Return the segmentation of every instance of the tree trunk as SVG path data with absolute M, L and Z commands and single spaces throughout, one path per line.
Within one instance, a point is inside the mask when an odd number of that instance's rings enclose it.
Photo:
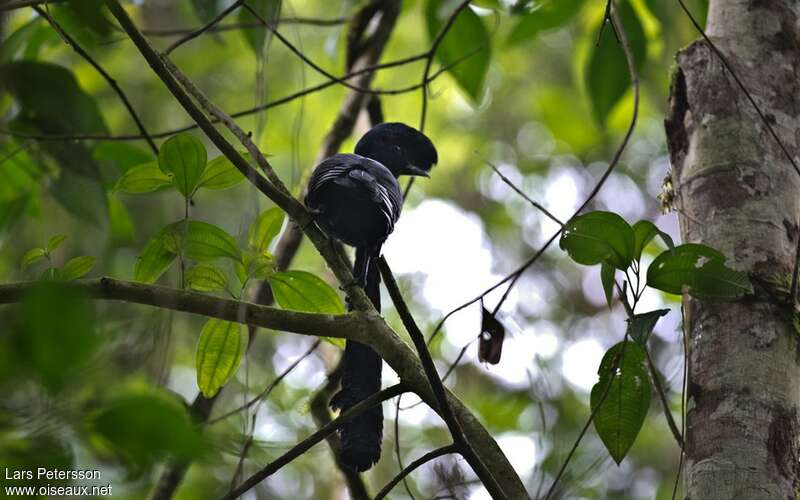
M 796 499 L 800 478 L 800 447 L 798 443 L 800 395 L 800 350 L 787 293 L 795 260 L 800 209 L 800 177 L 732 76 L 707 43 L 701 39 L 678 53 L 666 129 L 683 241 L 702 243 L 724 252 L 729 266 L 750 273 L 756 293 L 734 302 L 713 302 L 684 298 L 685 328 L 689 346 L 689 371 L 686 454 L 684 481 L 686 497 L 693 500 L 724 499 Z M 747 88 L 791 155 L 797 159 L 800 146 L 800 41 L 798 34 L 800 4 L 796 0 L 711 0 L 706 32 Z

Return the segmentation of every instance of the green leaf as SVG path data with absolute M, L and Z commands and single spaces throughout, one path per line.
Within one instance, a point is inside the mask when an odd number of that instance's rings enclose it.
M 206 292 L 211 292 L 224 290 L 227 282 L 226 276 L 222 270 L 214 266 L 207 264 L 202 264 L 188 270 L 185 275 L 185 279 L 188 286 L 195 291 Z
M 635 342 L 644 347 L 659 318 L 669 313 L 670 309 L 661 309 L 639 314 L 635 314 L 628 324 L 628 333 Z
M 264 21 L 273 21 L 279 18 L 281 7 L 281 0 L 246 0 L 246 4 L 252 8 Z M 261 55 L 265 45 L 271 33 L 266 27 L 262 28 L 245 29 L 241 31 L 247 42 L 257 56 Z M 251 24 L 261 22 L 247 9 L 242 6 L 239 10 L 238 19 L 241 24 Z
M 592 389 L 590 398 L 592 410 L 595 414 L 593 421 L 596 431 L 615 462 L 619 464 L 632 446 L 643 424 L 649 408 L 651 394 L 650 383 L 645 362 L 646 354 L 642 347 L 632 342 L 618 343 L 608 350 L 604 356 L 599 369 L 600 380 Z
M 45 248 L 47 253 L 51 253 L 58 248 L 61 244 L 66 239 L 66 235 L 58 234 L 51 237 Z
M 244 180 L 244 175 L 223 155 L 214 159 L 209 162 L 200 179 L 197 187 L 215 190 L 223 190 L 235 186 Z
M 96 261 L 96 258 L 92 256 L 79 256 L 71 259 L 65 263 L 61 270 L 61 279 L 68 281 L 80 278 L 87 274 L 93 267 Z
M 170 138 L 162 145 L 159 151 L 159 166 L 164 174 L 173 174 L 173 182 L 177 189 L 187 198 L 192 196 L 206 167 L 207 157 L 206 149 L 202 142 L 189 133 L 181 133 Z
M 550 1 L 537 2 L 537 8 L 529 12 L 525 13 L 512 29 L 508 39 L 509 43 L 514 44 L 518 44 L 529 40 L 536 37 L 541 32 L 558 28 L 564 25 L 574 17 L 580 10 L 586 0 L 548 0 Z
M 149 193 L 155 191 L 169 189 L 173 186 L 173 177 L 163 172 L 159 167 L 156 161 L 151 162 L 133 167 L 126 171 L 120 178 L 115 185 L 114 190 L 130 194 L 138 194 Z
M 197 349 L 196 356 L 197 384 L 204 396 L 208 398 L 213 397 L 230 379 L 235 373 L 239 366 L 247 345 L 247 335 L 246 330 L 241 324 L 217 319 L 210 319 L 203 327 Z
M 149 240 L 137 258 L 134 271 L 134 279 L 146 283 L 153 283 L 168 269 L 177 256 L 177 252 L 174 250 L 174 233 L 176 224 L 174 223 L 163 228 Z
M 576 217 L 567 222 L 560 241 L 560 248 L 566 251 L 575 262 L 586 265 L 596 265 L 606 260 L 618 269 L 625 270 L 630 264 L 633 257 L 635 238 L 633 230 L 619 215 L 610 212 L 594 211 Z
M 67 133 L 104 134 L 108 132 L 98 106 L 94 99 L 80 88 L 74 76 L 67 68 L 53 64 L 28 61 L 16 61 L 0 66 L 0 74 L 3 74 L 2 86 L 9 90 L 21 107 L 19 114 L 37 125 L 42 132 L 53 133 Z
M 198 261 L 209 261 L 221 258 L 228 258 L 238 261 L 242 260 L 242 255 L 234 238 L 221 228 L 205 222 L 197 221 L 181 221 L 174 224 L 174 237 L 170 243 L 173 252 L 178 253 L 181 248 L 186 257 Z
M 69 261 L 65 263 L 61 270 L 61 279 L 68 281 L 82 277 L 90 271 L 94 265 L 96 258 L 91 256 L 79 256 L 69 260 Z
M 621 44 L 616 41 L 612 28 L 609 24 L 604 31 L 600 44 L 593 47 L 584 71 L 585 83 L 593 108 L 594 117 L 600 125 L 604 125 L 609 114 L 620 99 L 624 96 L 631 84 L 629 71 L 626 58 Z M 618 2 L 619 13 L 632 53 L 637 71 L 643 66 L 646 56 L 646 37 L 642 25 L 628 0 Z
M 109 198 L 109 205 L 110 225 L 112 240 L 117 245 L 127 245 L 133 242 L 135 237 L 135 230 L 133 221 L 127 208 L 116 196 Z
M 46 250 L 42 248 L 37 247 L 30 250 L 24 254 L 21 260 L 21 267 L 25 268 L 37 262 L 42 259 L 46 256 Z
M 58 39 L 58 35 L 54 31 L 43 18 L 37 16 L 26 23 L 22 25 L 12 33 L 6 36 L 0 49 L 0 60 L 5 61 L 20 59 L 36 60 L 42 46 L 48 43 L 53 43 Z
M 489 34 L 481 18 L 467 6 L 458 15 L 436 51 L 436 57 L 443 66 L 448 67 L 448 71 L 458 84 L 475 103 L 480 99 L 491 59 L 491 52 Z M 425 11 L 425 15 L 429 39 L 433 41 L 453 12 L 456 4 L 446 0 L 427 0 Z
M 144 392 L 131 391 L 117 397 L 101 408 L 97 410 L 88 418 L 87 427 L 105 448 L 138 468 L 142 468 L 166 457 L 188 460 L 198 455 L 202 450 L 202 441 L 198 430 L 193 424 L 185 406 L 174 397 L 166 393 L 153 391 Z
M 74 37 L 84 46 L 98 46 L 109 40 L 112 33 L 112 25 L 107 17 L 102 0 L 80 0 L 67 2 L 56 5 L 48 6 L 48 10 L 63 29 Z
M 261 213 L 251 225 L 248 232 L 248 242 L 251 248 L 261 253 L 267 252 L 272 241 L 278 234 L 282 227 L 284 220 L 284 214 L 281 209 L 274 207 Z
M 634 235 L 635 235 L 634 256 L 635 259 L 639 259 L 644 249 L 651 240 L 658 234 L 670 250 L 674 248 L 674 244 L 670 236 L 662 231 L 650 221 L 644 220 L 640 220 L 633 225 Z
M 724 265 L 725 257 L 719 252 L 707 246 L 696 244 L 683 244 L 661 254 L 651 263 L 647 273 L 647 285 L 671 294 L 681 294 L 686 286 L 689 294 L 697 298 L 706 299 L 734 299 L 753 292 L 752 285 L 746 273 L 733 270 Z
M 289 310 L 334 314 L 342 314 L 345 310 L 342 302 L 336 291 L 324 281 L 312 273 L 301 271 L 289 271 L 275 273 L 269 276 L 268 280 L 276 300 L 280 307 Z
M 601 280 L 608 307 L 611 309 L 613 304 L 614 285 L 615 273 L 616 269 L 612 265 L 605 261 L 601 262 Z

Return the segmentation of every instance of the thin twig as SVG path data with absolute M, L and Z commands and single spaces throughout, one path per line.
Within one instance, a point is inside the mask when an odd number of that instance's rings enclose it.
M 397 483 L 406 478 L 406 476 L 422 465 L 444 455 L 458 452 L 460 448 L 455 444 L 450 444 L 427 453 L 418 459 L 412 462 L 390 481 L 375 495 L 374 500 L 381 500 L 387 496 Z
M 384 401 L 392 398 L 408 390 L 404 384 L 400 383 L 376 393 L 363 400 L 335 419 L 329 424 L 315 432 L 275 460 L 270 463 L 248 478 L 239 486 L 222 497 L 222 500 L 234 500 L 257 485 L 262 481 L 307 451 L 316 444 L 364 411 Z
M 402 471 L 405 467 L 402 458 L 400 442 L 400 436 L 399 415 L 402 396 L 398 396 L 395 406 L 394 431 L 394 437 L 395 443 L 394 449 L 398 465 Z M 413 494 L 405 476 L 403 476 L 402 480 L 404 488 L 411 499 L 416 500 L 415 496 Z
M 90 55 L 80 46 L 76 40 L 65 31 L 49 13 L 37 6 L 32 8 L 50 24 L 53 28 L 71 48 L 87 62 L 102 76 L 117 95 L 129 113 L 140 133 L 156 156 L 158 155 L 158 148 L 143 123 L 138 114 L 124 92 L 119 86 L 114 78 Z
M 290 103 L 295 100 L 320 91 L 335 85 L 341 80 L 348 80 L 372 72 L 399 67 L 425 59 L 427 53 L 423 53 L 388 62 L 365 67 L 352 71 L 341 77 L 318 84 L 255 107 L 250 108 L 230 114 L 231 119 L 247 116 Z M 139 134 L 121 134 L 117 135 L 101 134 L 52 134 L 30 133 L 6 130 L 0 130 L 0 135 L 10 136 L 41 141 L 82 141 L 86 140 L 109 141 L 137 141 L 145 138 Z M 153 139 L 167 138 L 178 133 L 194 130 L 200 127 L 196 122 L 185 126 L 149 134 Z M 470 52 L 437 70 L 429 78 L 429 83 L 435 80 L 442 74 L 456 66 L 472 56 L 476 52 Z M 397 95 L 407 93 L 421 88 L 421 82 L 404 87 L 373 92 L 382 95 Z M 212 118 L 210 123 L 218 123 L 217 118 Z
M 339 26 L 347 23 L 350 18 L 344 17 L 326 19 L 303 17 L 284 17 L 271 22 L 271 24 L 281 25 L 288 24 L 308 25 L 324 27 L 331 26 Z M 248 29 L 263 28 L 262 22 L 239 22 L 241 23 L 216 24 L 206 29 L 205 32 L 212 33 Z M 145 36 L 156 37 L 167 37 L 180 36 L 195 32 L 200 28 L 168 28 L 166 29 L 143 29 L 142 32 Z
M 68 1 L 69 0 L 9 0 L 1 6 L 0 4 L 0 12 L 14 10 L 23 8 L 28 7 L 34 7 L 39 5 L 61 3 Z
M 345 79 L 337 77 L 317 64 L 308 57 L 277 30 L 273 23 L 271 23 L 265 19 L 246 3 L 242 6 L 247 10 L 282 43 L 303 62 L 322 75 L 332 81 L 352 90 L 362 93 L 378 95 L 388 93 L 393 93 L 396 91 L 383 91 L 379 89 L 372 89 L 368 87 L 362 87 L 348 83 Z
M 593 420 L 607 398 L 613 383 L 613 378 L 607 385 L 596 406 L 591 412 L 589 417 L 580 432 L 547 492 L 543 500 L 548 500 L 552 496 L 572 459 Z M 614 364 L 611 368 L 610 373 L 615 373 L 620 366 L 622 366 L 628 341 L 628 334 L 626 332 L 620 354 L 616 359 Z
M 218 422 L 226 419 L 238 413 L 248 409 L 267 398 L 270 394 L 277 386 L 287 376 L 303 361 L 307 358 L 319 347 L 321 340 L 317 340 L 312 344 L 308 350 L 294 361 L 285 369 L 256 396 L 251 399 L 244 404 L 219 416 L 207 421 L 207 425 L 212 425 Z
M 648 350 L 645 349 L 650 375 L 655 387 L 658 396 L 663 408 L 664 414 L 671 432 L 676 442 L 680 448 L 683 448 L 683 436 L 676 424 L 668 403 L 665 390 L 661 383 L 659 373 L 657 368 L 653 362 Z
M 465 436 L 460 423 L 455 416 L 448 400 L 445 389 L 437 372 L 423 335 L 403 298 L 396 281 L 386 260 L 381 256 L 379 263 L 381 275 L 394 305 L 415 347 L 439 407 L 439 412 L 446 424 L 455 443 L 459 446 L 460 450 L 493 498 L 507 498 L 503 490 Z
M 186 34 L 174 42 L 165 50 L 165 54 L 169 54 L 176 49 L 185 43 L 199 36 L 213 27 L 228 15 L 237 9 L 245 0 L 237 0 L 230 5 L 207 23 L 199 28 Z
M 422 104 L 419 131 L 424 132 L 426 123 L 428 100 L 428 89 L 429 77 L 434 58 L 437 51 L 444 38 L 451 28 L 460 13 L 469 6 L 471 0 L 463 0 L 453 11 L 435 37 L 426 56 L 426 62 L 421 82 Z M 411 188 L 411 180 L 406 191 Z
M 505 183 L 535 208 L 540 211 L 560 226 L 565 224 L 557 218 L 553 214 L 540 204 L 531 198 L 500 171 L 499 168 L 486 158 L 484 162 L 488 164 L 501 179 Z
M 675 500 L 677 493 L 679 480 L 681 476 L 685 452 L 685 448 L 688 437 L 686 431 L 686 393 L 688 381 L 689 350 L 686 332 L 687 325 L 686 325 L 684 305 L 681 303 L 681 327 L 683 350 L 684 359 L 683 374 L 681 396 L 681 435 L 685 437 L 681 446 L 678 466 L 672 492 L 672 500 Z

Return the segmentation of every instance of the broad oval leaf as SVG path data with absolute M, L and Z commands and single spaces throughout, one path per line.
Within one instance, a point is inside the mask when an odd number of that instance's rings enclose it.
M 134 270 L 134 279 L 146 283 L 151 283 L 156 281 L 169 267 L 178 255 L 174 249 L 173 235 L 175 228 L 174 223 L 163 228 L 149 240 L 137 258 Z
M 79 256 L 71 259 L 65 263 L 61 270 L 61 279 L 68 281 L 80 278 L 87 274 L 91 270 L 97 258 L 90 256 Z
M 473 101 L 478 101 L 481 96 L 489 66 L 491 54 L 489 34 L 481 18 L 467 5 L 458 15 L 436 50 L 436 57 L 452 76 L 458 84 Z M 446 0 L 427 0 L 425 15 L 429 39 L 433 41 L 453 12 L 456 4 Z
M 262 212 L 250 226 L 248 234 L 248 242 L 251 248 L 260 253 L 268 252 L 272 240 L 277 236 L 281 229 L 285 218 L 283 211 L 277 207 L 273 207 Z
M 567 252 L 576 263 L 587 265 L 595 265 L 607 260 L 611 264 L 618 269 L 625 270 L 631 263 L 634 251 L 635 239 L 633 230 L 622 217 L 614 213 L 601 211 L 594 211 L 576 217 L 567 222 L 560 240 L 560 247 Z
M 227 189 L 236 185 L 244 180 L 244 175 L 232 164 L 228 158 L 223 155 L 211 160 L 207 165 L 200 179 L 197 187 L 215 190 L 220 190 Z
M 173 180 L 172 176 L 164 173 L 159 167 L 158 163 L 154 161 L 145 164 L 139 165 L 128 170 L 122 175 L 115 185 L 114 190 L 130 194 L 140 194 L 167 189 L 173 187 Z
M 243 257 L 234 238 L 221 228 L 205 222 L 191 220 L 174 223 L 174 237 L 170 243 L 172 251 L 176 253 L 182 250 L 184 256 L 190 259 L 203 262 L 223 258 L 228 258 L 238 261 Z
M 276 302 L 284 309 L 299 311 L 335 314 L 344 313 L 345 309 L 339 296 L 333 288 L 314 274 L 303 271 L 286 271 L 272 274 L 267 278 L 272 289 Z
M 66 238 L 66 235 L 61 234 L 57 234 L 50 238 L 45 248 L 47 253 L 51 253 L 61 245 Z
M 723 254 L 707 246 L 698 244 L 683 244 L 660 254 L 651 264 L 647 272 L 647 285 L 671 294 L 682 294 L 685 286 L 690 295 L 703 299 L 734 299 L 752 292 L 752 285 L 746 273 L 734 270 L 724 265 L 725 258 Z
M 46 127 L 49 133 L 93 133 L 104 134 L 108 132 L 97 102 L 79 86 L 77 80 L 69 69 L 59 65 L 29 61 L 14 61 L 0 67 L 0 72 L 3 76 L 3 85 L 14 97 L 20 105 L 20 116 L 27 118 L 38 127 Z
M 185 280 L 188 287 L 195 291 L 206 292 L 220 291 L 225 289 L 227 280 L 223 271 L 217 267 L 207 264 L 201 264 L 186 271 Z
M 593 424 L 599 436 L 615 462 L 619 464 L 632 446 L 643 424 L 649 408 L 651 394 L 650 383 L 646 366 L 646 354 L 642 347 L 632 342 L 622 342 L 610 348 L 604 356 L 598 371 L 600 377 L 599 381 L 592 389 L 590 398 L 592 411 L 594 412 Z
M 247 345 L 247 333 L 242 324 L 211 318 L 205 325 L 202 330 L 197 349 L 196 358 L 197 384 L 204 396 L 208 398 L 213 397 L 228 381 L 235 373 L 239 366 Z
M 173 174 L 173 182 L 177 189 L 187 198 L 193 194 L 206 167 L 207 157 L 206 150 L 202 142 L 189 133 L 181 133 L 170 138 L 160 147 L 158 163 L 162 172 Z
M 522 15 L 517 23 L 512 29 L 508 40 L 510 44 L 518 44 L 529 40 L 535 37 L 541 32 L 557 28 L 563 26 L 579 12 L 585 0 L 548 0 L 550 1 L 537 2 L 537 7 L 533 10 Z
M 605 124 L 607 117 L 619 100 L 624 96 L 631 84 L 630 75 L 626 57 L 621 44 L 615 39 L 612 26 L 608 25 L 603 31 L 603 36 L 598 45 L 594 45 L 584 70 L 585 84 L 593 109 L 594 117 L 600 125 Z M 646 36 L 640 20 L 631 6 L 629 0 L 624 0 L 617 3 L 619 15 L 623 25 L 626 37 L 629 43 L 637 71 L 643 66 L 646 56 Z

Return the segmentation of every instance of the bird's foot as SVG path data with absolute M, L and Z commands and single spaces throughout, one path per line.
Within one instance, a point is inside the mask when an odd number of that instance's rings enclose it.
M 323 211 L 319 209 L 306 207 L 307 210 L 310 216 L 304 223 L 299 224 L 301 230 L 305 231 L 309 226 L 313 225 L 316 221 L 317 217 L 321 215 Z
M 339 286 L 339 289 L 346 292 L 350 288 L 357 286 L 363 289 L 366 285 L 366 277 L 355 277 L 351 280 L 347 282 L 343 283 Z

